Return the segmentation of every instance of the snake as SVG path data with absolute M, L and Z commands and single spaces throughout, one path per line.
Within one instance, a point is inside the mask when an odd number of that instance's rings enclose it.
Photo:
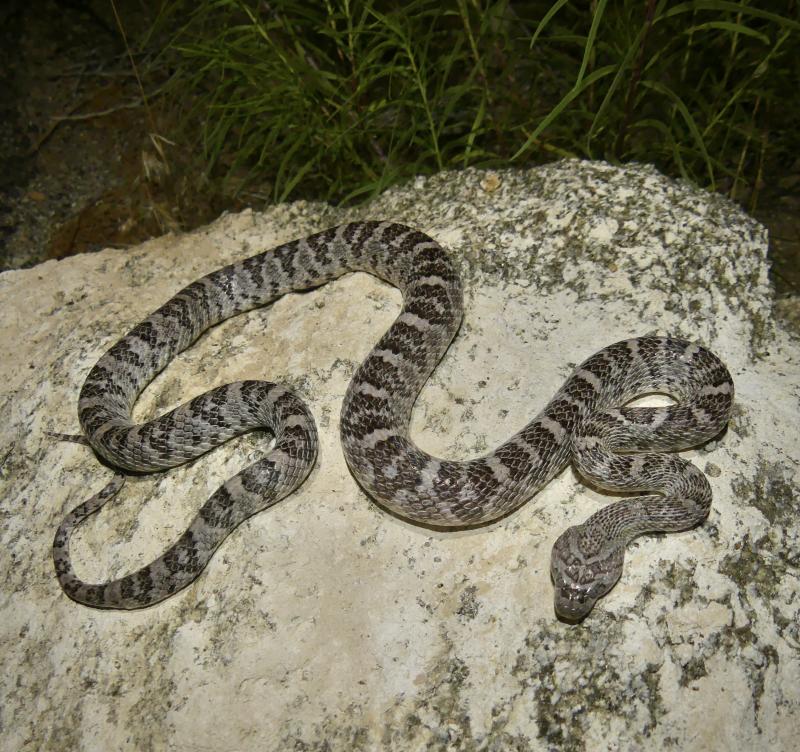
M 51 549 L 57 578 L 65 594 L 78 603 L 94 608 L 137 609 L 157 604 L 195 581 L 227 536 L 245 520 L 293 493 L 309 475 L 318 454 L 318 435 L 310 410 L 290 387 L 267 381 L 240 381 L 215 388 L 148 422 L 134 424 L 131 411 L 142 390 L 178 354 L 214 325 L 239 313 L 269 304 L 287 293 L 314 289 L 348 272 L 367 272 L 400 289 L 402 311 L 353 374 L 344 396 L 340 419 L 340 442 L 347 465 L 359 486 L 383 509 L 418 524 L 447 529 L 486 525 L 515 511 L 571 464 L 588 484 L 621 496 L 558 536 L 553 545 L 550 564 L 556 618 L 580 623 L 621 577 L 626 546 L 641 533 L 688 531 L 707 518 L 713 496 L 706 475 L 676 452 L 702 445 L 722 434 L 731 415 L 735 387 L 725 363 L 705 347 L 677 337 L 649 335 L 632 338 L 604 347 L 579 365 L 539 414 L 501 445 L 480 457 L 459 461 L 432 456 L 415 445 L 408 430 L 416 398 L 458 331 L 463 315 L 463 289 L 459 269 L 441 245 L 423 232 L 395 222 L 356 221 L 292 241 L 221 268 L 189 284 L 132 329 L 102 355 L 89 372 L 78 396 L 79 436 L 61 436 L 90 445 L 100 460 L 116 469 L 113 481 L 62 519 Z M 196 458 L 234 437 L 253 430 L 266 431 L 272 442 L 262 457 L 222 484 L 203 505 L 183 534 L 155 561 L 117 579 L 95 584 L 82 581 L 73 569 L 68 546 L 74 530 L 118 493 L 127 475 L 166 470 Z M 670 404 L 653 407 L 629 404 L 645 394 L 667 394 Z

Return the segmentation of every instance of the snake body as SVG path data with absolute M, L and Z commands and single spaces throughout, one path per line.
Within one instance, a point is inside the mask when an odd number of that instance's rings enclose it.
M 259 427 L 275 435 L 275 446 L 261 459 L 223 484 L 207 501 L 184 534 L 160 558 L 136 572 L 103 584 L 86 584 L 74 573 L 69 554 L 70 532 L 120 490 L 122 475 L 62 520 L 52 550 L 60 586 L 74 600 L 93 607 L 131 609 L 154 605 L 197 578 L 225 537 L 244 520 L 290 494 L 304 481 L 315 461 L 318 442 L 313 419 L 300 399 L 286 386 L 251 380 L 219 387 L 150 422 L 136 426 L 131 419 L 132 406 L 145 386 L 178 354 L 212 326 L 243 311 L 268 304 L 288 292 L 314 288 L 350 271 L 368 271 L 400 289 L 404 300 L 401 313 L 354 374 L 343 401 L 340 429 L 344 457 L 357 482 L 381 505 L 412 521 L 453 528 L 489 522 L 518 508 L 571 462 L 590 482 L 613 491 L 638 492 L 604 508 L 556 539 L 551 561 L 557 615 L 568 620 L 582 619 L 619 578 L 626 544 L 642 532 L 691 529 L 706 517 L 712 500 L 709 482 L 694 466 L 670 452 L 695 446 L 717 435 L 727 423 L 733 402 L 733 382 L 724 364 L 705 348 L 677 338 L 646 336 L 606 346 L 579 366 L 538 416 L 494 451 L 468 462 L 436 458 L 419 449 L 408 436 L 411 413 L 417 395 L 459 328 L 463 310 L 462 286 L 456 267 L 438 243 L 419 231 L 395 223 L 355 222 L 299 239 L 218 270 L 190 284 L 134 328 L 103 355 L 89 373 L 80 393 L 78 411 L 83 438 L 104 460 L 125 471 L 148 472 L 172 467 L 197 457 L 230 438 Z M 625 407 L 637 395 L 662 391 L 677 401 L 667 407 Z

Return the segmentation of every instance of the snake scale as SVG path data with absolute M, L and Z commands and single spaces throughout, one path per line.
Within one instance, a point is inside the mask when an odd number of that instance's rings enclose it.
M 53 548 L 55 569 L 62 588 L 75 601 L 98 608 L 136 609 L 160 602 L 196 579 L 224 539 L 244 520 L 292 493 L 306 478 L 315 461 L 319 441 L 308 409 L 289 388 L 269 382 L 245 381 L 219 387 L 149 422 L 137 426 L 131 419 L 132 406 L 145 386 L 178 354 L 212 326 L 243 311 L 268 304 L 288 292 L 315 288 L 350 271 L 366 271 L 401 289 L 403 300 L 401 313 L 354 374 L 343 401 L 340 430 L 344 456 L 355 479 L 379 504 L 410 520 L 445 527 L 463 527 L 496 520 L 520 506 L 572 462 L 584 479 L 624 496 L 563 533 L 554 544 L 551 560 L 556 615 L 567 621 L 579 621 L 620 578 L 626 545 L 642 532 L 687 530 L 706 518 L 712 493 L 705 475 L 673 452 L 700 444 L 721 433 L 730 416 L 735 391 L 726 365 L 705 348 L 676 338 L 645 336 L 606 346 L 580 365 L 537 417 L 495 450 L 470 461 L 443 460 L 421 451 L 409 437 L 409 422 L 416 397 L 458 330 L 462 316 L 462 286 L 456 267 L 441 246 L 423 233 L 397 223 L 354 222 L 299 239 L 218 270 L 188 285 L 111 347 L 91 369 L 80 392 L 78 409 L 83 441 L 110 464 L 124 471 L 151 472 L 179 465 L 246 431 L 264 428 L 274 436 L 274 447 L 262 458 L 227 481 L 208 499 L 183 535 L 158 559 L 134 573 L 100 584 L 87 584 L 76 576 L 69 556 L 70 533 L 118 492 L 125 475 L 119 474 L 100 492 L 71 512 L 58 527 Z M 625 406 L 636 397 L 654 392 L 669 394 L 676 402 L 664 407 Z

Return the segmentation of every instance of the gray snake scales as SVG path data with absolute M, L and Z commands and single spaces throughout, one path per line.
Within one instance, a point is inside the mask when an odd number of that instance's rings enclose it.
M 86 584 L 75 575 L 69 555 L 70 532 L 120 490 L 121 473 L 99 493 L 72 511 L 61 523 L 52 546 L 55 568 L 62 588 L 70 598 L 92 607 L 130 609 L 153 605 L 189 584 L 199 575 L 223 540 L 244 520 L 290 494 L 304 481 L 315 461 L 319 441 L 308 409 L 286 386 L 249 380 L 219 387 L 146 424 L 136 425 L 131 420 L 132 407 L 144 387 L 178 354 L 212 326 L 243 311 L 268 304 L 287 292 L 315 288 L 349 271 L 368 271 L 400 289 L 404 299 L 401 313 L 353 375 L 341 411 L 341 441 L 346 461 L 359 484 L 381 505 L 410 520 L 449 528 L 493 521 L 519 507 L 572 461 L 581 475 L 599 487 L 628 494 L 565 531 L 554 543 L 551 561 L 556 613 L 565 620 L 580 620 L 619 579 L 626 545 L 642 532 L 686 530 L 706 519 L 712 492 L 703 473 L 671 452 L 695 446 L 721 433 L 730 416 L 734 391 L 728 369 L 705 348 L 679 339 L 645 336 L 607 346 L 580 365 L 537 417 L 495 450 L 469 462 L 436 458 L 420 450 L 409 437 L 410 416 L 416 397 L 458 330 L 462 316 L 462 285 L 454 264 L 439 245 L 421 232 L 393 223 L 355 222 L 299 239 L 218 270 L 190 284 L 135 327 L 100 358 L 81 388 L 78 410 L 83 440 L 110 464 L 125 471 L 150 472 L 176 466 L 201 455 L 236 435 L 258 428 L 269 430 L 276 442 L 267 455 L 224 483 L 206 502 L 183 535 L 160 558 L 136 572 L 102 584 Z M 676 403 L 662 407 L 626 407 L 635 397 L 654 392 L 669 394 Z

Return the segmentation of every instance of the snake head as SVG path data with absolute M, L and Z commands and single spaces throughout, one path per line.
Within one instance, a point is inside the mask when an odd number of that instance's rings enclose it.
M 558 617 L 567 621 L 576 622 L 586 617 L 598 599 L 607 593 L 614 585 L 621 575 L 624 556 L 624 544 L 619 541 L 599 538 L 583 525 L 569 527 L 554 543 L 551 559 L 551 575 L 555 590 L 555 610 Z

